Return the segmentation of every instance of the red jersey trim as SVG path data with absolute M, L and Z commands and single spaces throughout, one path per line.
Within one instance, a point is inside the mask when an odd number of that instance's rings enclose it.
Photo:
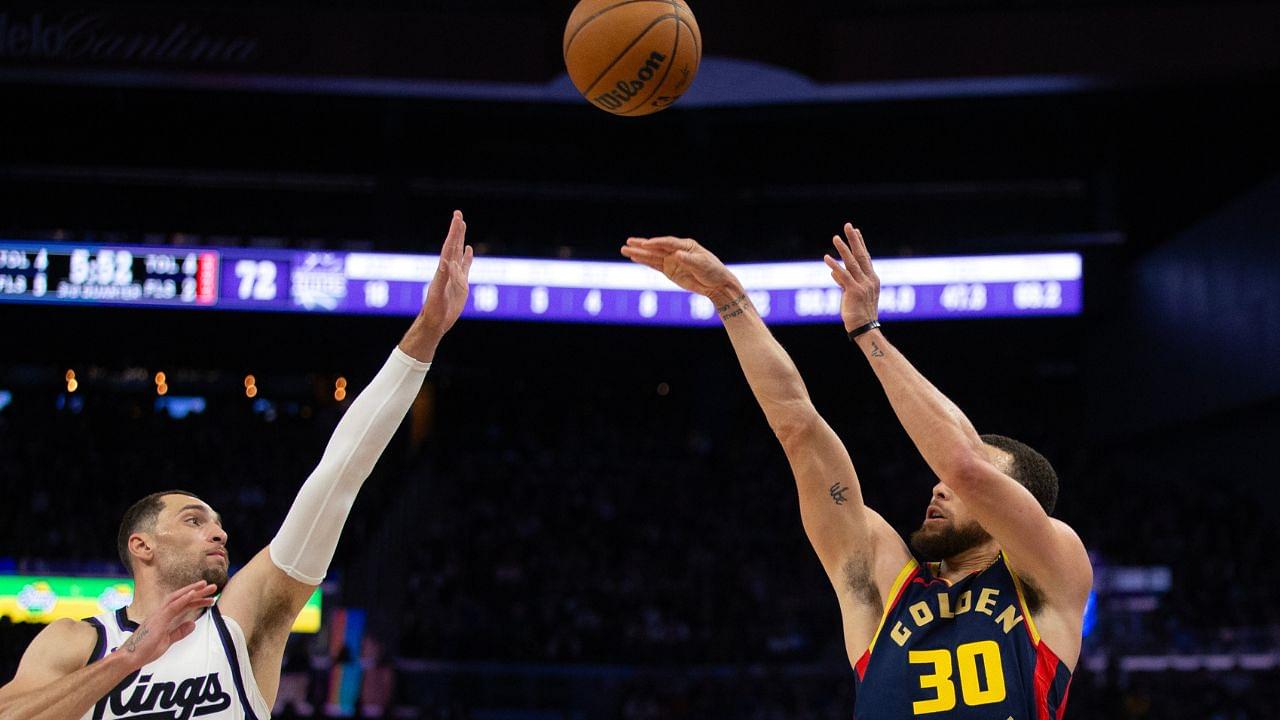
M 919 572 L 919 563 L 912 557 L 902 568 L 890 589 L 889 595 L 890 599 L 886 604 L 878 626 L 872 637 L 867 649 L 855 664 L 854 668 L 860 681 L 864 678 L 871 654 L 888 617 L 900 600 L 906 588 Z

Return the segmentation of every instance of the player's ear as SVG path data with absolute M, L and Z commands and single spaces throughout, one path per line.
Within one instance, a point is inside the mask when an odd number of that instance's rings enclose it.
M 146 563 L 151 561 L 154 557 L 154 546 L 153 539 L 149 533 L 133 533 L 128 540 L 128 547 L 130 555 L 134 558 L 135 563 L 139 561 Z

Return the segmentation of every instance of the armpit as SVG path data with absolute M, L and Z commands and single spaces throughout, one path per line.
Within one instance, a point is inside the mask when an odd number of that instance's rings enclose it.
M 857 598 L 872 607 L 878 610 L 883 608 L 883 600 L 874 580 L 871 557 L 863 555 L 848 560 L 844 566 L 843 571 L 845 587 Z
M 1020 583 L 1024 598 L 1028 611 L 1034 614 L 1038 612 L 1043 606 L 1044 596 L 1042 592 L 1034 582 L 1023 576 L 1018 576 Z
M 263 599 L 259 617 L 252 637 L 247 638 L 250 653 L 255 655 L 262 642 L 279 635 L 283 629 L 291 628 L 297 613 L 291 611 L 291 601 L 286 595 L 267 595 Z

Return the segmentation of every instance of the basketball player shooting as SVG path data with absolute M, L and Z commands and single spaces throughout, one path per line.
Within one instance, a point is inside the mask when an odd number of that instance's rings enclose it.
M 0 690 L 0 720 L 162 720 L 266 720 L 277 694 L 284 650 L 294 620 L 324 578 L 354 499 L 417 395 L 441 339 L 457 320 L 465 305 L 473 250 L 465 244 L 466 227 L 461 213 L 455 211 L 436 271 L 418 316 L 375 378 L 352 404 L 338 424 L 318 466 L 306 480 L 272 542 L 228 580 L 228 535 L 217 512 L 186 491 L 164 491 L 144 497 L 126 512 L 118 536 L 118 552 L 135 580 L 135 598 L 129 607 L 85 621 L 57 620 L 44 629 L 27 648 L 14 678 Z
M 692 240 L 671 237 L 628 240 L 622 255 L 662 272 L 680 287 L 708 297 L 716 306 L 748 382 L 791 465 L 797 485 L 803 526 L 836 592 L 841 610 L 845 647 L 856 677 L 855 718 L 885 720 L 929 717 L 964 720 L 1061 720 L 1072 670 L 1079 656 L 1083 614 L 1093 574 L 1082 542 L 1070 527 L 1050 516 L 1057 494 L 1057 478 L 1048 462 L 1028 446 L 1001 436 L 979 435 L 961 411 L 925 379 L 885 337 L 877 320 L 879 281 L 859 231 L 846 224 L 847 241 L 832 238 L 841 260 L 824 259 L 843 291 L 842 316 L 847 332 L 870 362 L 899 419 L 937 478 L 921 527 L 910 535 L 910 548 L 880 515 L 863 504 L 858 477 L 847 449 L 815 409 L 795 365 L 764 324 L 740 282 L 713 254 Z

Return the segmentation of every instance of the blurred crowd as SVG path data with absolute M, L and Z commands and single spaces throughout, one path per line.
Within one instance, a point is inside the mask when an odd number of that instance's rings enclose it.
M 599 715 L 632 719 L 723 717 L 774 719 L 848 717 L 852 691 L 834 594 L 802 531 L 791 473 L 759 413 L 740 397 L 718 406 L 685 389 L 606 385 L 488 387 L 455 381 L 435 391 L 428 431 L 420 437 L 399 436 L 362 493 L 340 548 L 328 603 L 367 608 L 370 628 L 402 671 L 398 702 L 418 707 L 426 717 L 467 717 L 487 687 L 483 679 L 461 680 L 485 662 L 514 667 L 630 667 L 596 702 L 610 706 Z M 142 397 L 88 396 L 79 405 L 20 395 L 0 415 L 2 557 L 21 572 L 73 567 L 116 571 L 113 537 L 127 503 L 158 488 L 195 490 L 225 516 L 233 559 L 243 560 L 269 541 L 300 483 L 318 458 L 343 406 L 333 403 L 282 403 L 271 407 L 212 397 L 205 412 L 173 420 Z M 1024 438 L 1054 460 L 1063 481 L 1058 515 L 1079 530 L 1098 566 L 1165 566 L 1171 570 L 1172 589 L 1156 593 L 1144 613 L 1108 597 L 1098 597 L 1099 616 L 1084 657 L 1152 653 L 1264 652 L 1280 647 L 1280 611 L 1271 600 L 1264 569 L 1280 528 L 1257 499 L 1263 480 L 1247 475 L 1256 458 L 1234 451 L 1236 426 L 1201 427 L 1104 448 L 1068 448 L 1049 423 L 1032 426 Z M 1113 664 L 1101 673 L 1079 669 L 1067 717 L 1262 719 L 1280 716 L 1275 673 L 1118 673 Z M 829 414 L 858 464 L 867 501 L 905 534 L 920 522 L 933 481 L 904 434 L 878 418 L 837 410 Z M 326 643 L 298 639 L 288 654 L 299 697 L 321 698 L 329 657 Z M 36 628 L 0 621 L 0 675 L 8 677 Z M 425 671 L 451 689 L 433 694 L 414 693 Z M 324 713 L 323 702 L 282 706 L 282 715 Z M 726 669 L 673 680 L 672 668 Z

